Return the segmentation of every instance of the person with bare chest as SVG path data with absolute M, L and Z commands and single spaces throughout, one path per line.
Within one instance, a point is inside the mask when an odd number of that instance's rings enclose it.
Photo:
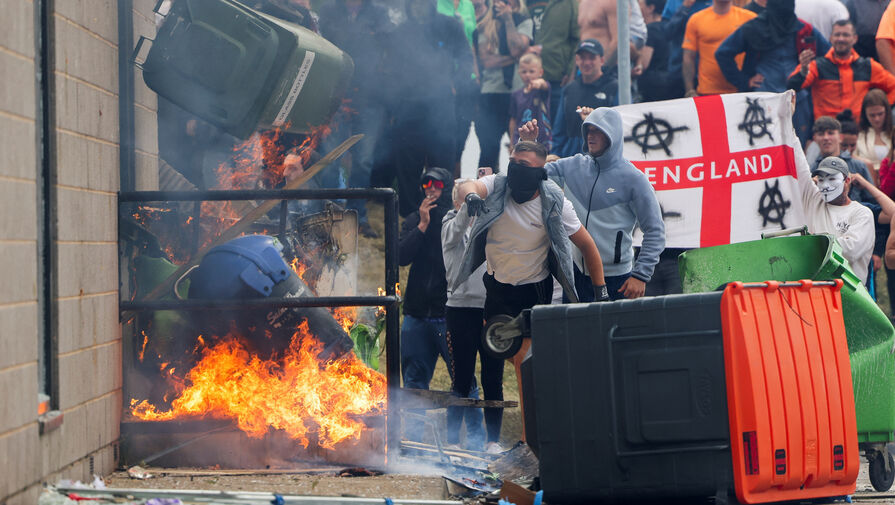
M 581 0 L 579 5 L 578 22 L 581 40 L 594 39 L 599 40 L 606 53 L 606 66 L 611 67 L 616 64 L 618 39 L 617 26 L 617 0 Z M 629 24 L 631 32 L 632 52 L 642 46 L 646 39 L 646 27 L 638 2 L 629 2 Z M 636 57 L 632 57 L 632 61 L 636 61 Z

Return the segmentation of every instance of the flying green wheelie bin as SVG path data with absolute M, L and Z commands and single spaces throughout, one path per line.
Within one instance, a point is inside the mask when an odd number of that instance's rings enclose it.
M 895 329 L 887 316 L 881 311 L 850 267 L 834 237 L 830 235 L 807 235 L 804 229 L 780 231 L 774 235 L 799 231 L 801 236 L 775 236 L 754 241 L 690 250 L 680 255 L 678 260 L 684 293 L 712 291 L 731 281 L 756 282 L 769 280 L 794 281 L 803 279 L 820 280 L 842 279 L 844 283 L 841 293 L 853 381 L 859 442 L 870 464 L 870 481 L 878 491 L 888 490 L 895 479 L 895 462 L 884 446 L 892 441 L 895 430 L 895 356 L 892 349 L 895 344 Z
M 281 128 L 294 133 L 311 133 L 314 127 L 327 124 L 340 105 L 354 69 L 350 56 L 322 37 L 304 28 L 253 10 L 234 0 L 177 0 L 167 13 L 142 67 L 144 80 L 149 88 L 179 106 L 239 138 L 246 138 L 258 129 Z

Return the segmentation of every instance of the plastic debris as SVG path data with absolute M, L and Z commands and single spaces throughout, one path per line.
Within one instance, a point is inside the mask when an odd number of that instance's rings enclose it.
M 102 501 L 104 498 L 92 497 L 87 497 L 79 495 L 75 493 L 69 493 L 67 496 L 68 499 L 78 502 L 83 501 Z
M 145 502 L 145 505 L 182 505 L 182 500 L 175 498 L 151 498 Z
M 131 478 L 141 480 L 152 478 L 153 474 L 148 473 L 145 469 L 139 466 L 133 466 L 127 469 L 127 473 Z

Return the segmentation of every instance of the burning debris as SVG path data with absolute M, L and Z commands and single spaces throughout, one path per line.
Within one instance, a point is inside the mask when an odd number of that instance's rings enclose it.
M 198 361 L 181 374 L 166 362 L 161 363 L 162 377 L 175 394 L 168 410 L 146 400 L 131 400 L 131 413 L 140 420 L 165 421 L 195 417 L 234 420 L 240 429 L 251 437 L 262 438 L 272 430 L 281 430 L 305 447 L 309 445 L 309 431 L 319 447 L 329 448 L 346 439 L 358 439 L 365 427 L 361 416 L 381 413 L 385 403 L 386 391 L 385 378 L 351 353 L 352 341 L 347 333 L 354 324 L 353 312 L 339 310 L 342 321 L 337 321 L 325 308 L 280 308 L 261 314 L 251 310 L 230 312 L 208 311 L 193 319 L 212 336 L 207 346 L 205 337 L 198 335 L 193 353 L 199 353 Z M 209 251 L 198 268 L 190 274 L 190 298 L 211 299 L 244 299 L 273 296 L 286 298 L 308 296 L 313 294 L 280 254 L 281 245 L 272 237 L 254 235 L 237 238 Z M 141 355 L 145 352 L 145 337 Z
M 150 421 L 163 421 L 196 417 L 233 419 L 249 437 L 262 438 L 272 430 L 282 430 L 305 447 L 309 444 L 309 431 L 315 431 L 317 443 L 322 447 L 329 448 L 346 439 L 358 439 L 366 426 L 357 416 L 380 413 L 385 404 L 386 385 L 384 376 L 371 369 L 351 353 L 336 360 L 325 362 L 318 358 L 323 346 L 309 335 L 306 321 L 302 323 L 283 355 L 264 360 L 252 352 L 243 339 L 231 337 L 203 350 L 200 362 L 188 372 L 182 382 L 171 379 L 178 392 L 169 410 L 162 410 L 146 401 L 131 400 L 132 414 L 139 419 Z

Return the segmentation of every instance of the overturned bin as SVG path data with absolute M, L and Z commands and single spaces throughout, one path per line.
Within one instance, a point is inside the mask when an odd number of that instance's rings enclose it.
M 762 503 L 840 496 L 854 493 L 859 464 L 859 453 L 839 282 L 733 283 L 722 291 L 646 298 L 607 303 L 537 306 L 530 312 L 532 352 L 525 366 L 524 399 L 526 410 L 535 409 L 534 423 L 526 419 L 526 438 L 539 456 L 540 478 L 545 500 L 554 503 L 630 502 L 713 497 L 717 503 L 726 503 L 733 492 L 741 503 Z
M 875 488 L 883 491 L 891 486 L 895 471 L 891 457 L 884 450 L 885 444 L 893 440 L 895 429 L 895 357 L 892 352 L 895 341 L 895 329 L 888 318 L 875 303 L 859 279 L 849 267 L 834 237 L 827 235 L 785 236 L 687 251 L 678 258 L 684 293 L 712 291 L 731 281 L 756 282 L 768 280 L 791 281 L 802 279 L 823 280 L 842 279 L 844 286 L 841 293 L 854 388 L 858 438 L 871 464 L 870 478 Z M 888 466 L 883 458 L 890 459 Z

